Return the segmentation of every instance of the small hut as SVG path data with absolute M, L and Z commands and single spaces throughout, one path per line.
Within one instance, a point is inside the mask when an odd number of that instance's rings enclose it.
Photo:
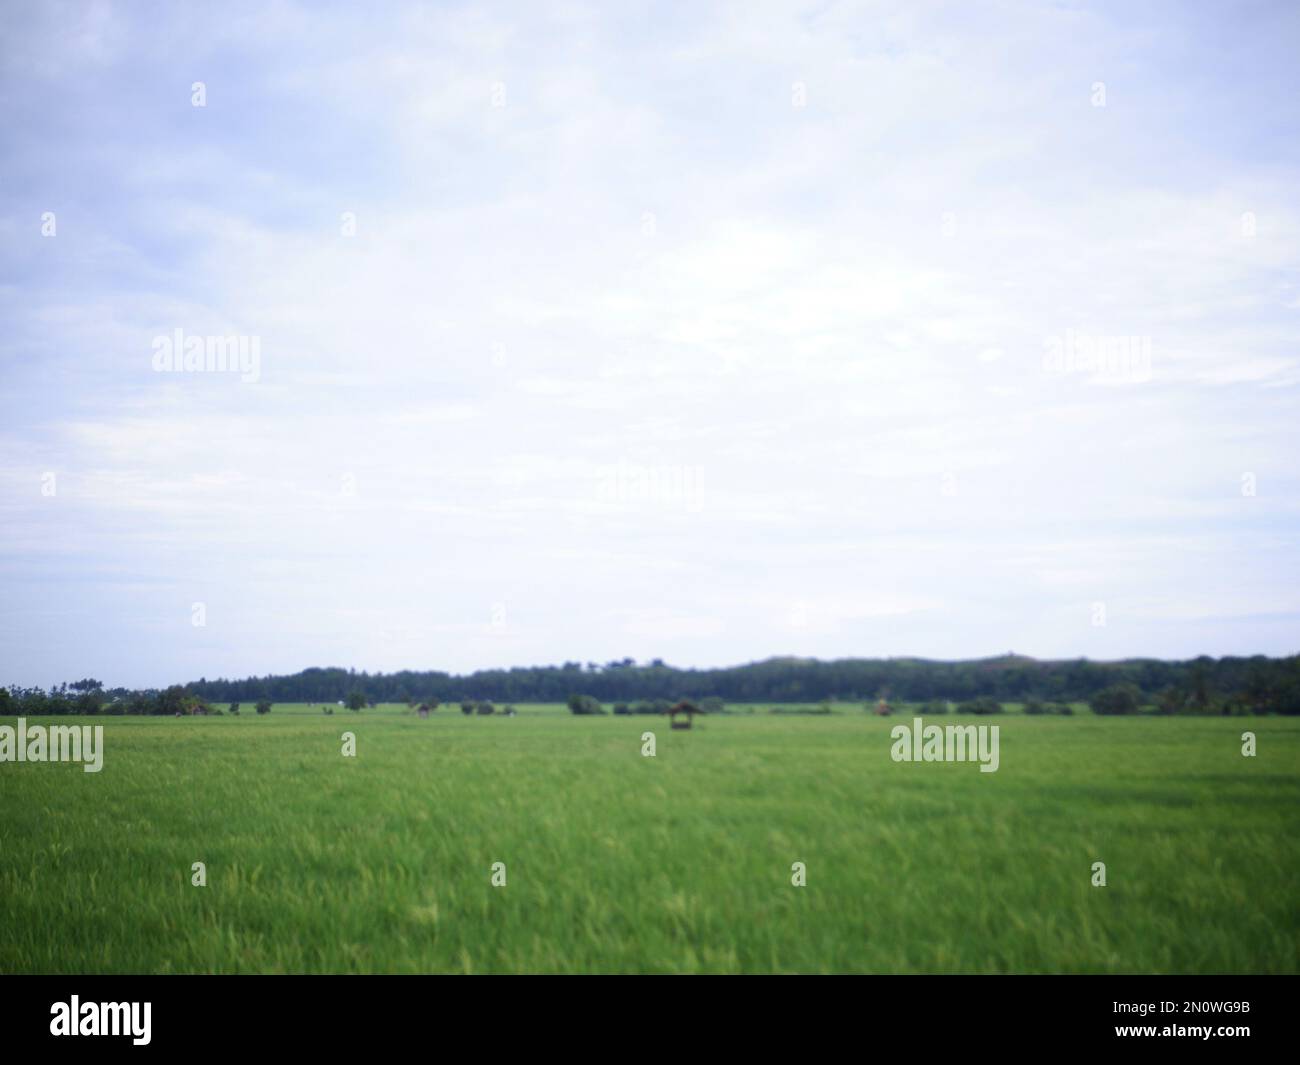
M 417 713 L 420 718 L 428 718 L 431 709 L 427 703 L 421 703 L 417 709 Z
M 892 712 L 892 708 L 886 699 L 882 696 L 877 702 L 875 711 L 877 715 L 884 716 L 889 716 Z
M 670 718 L 670 729 L 691 729 L 694 715 L 701 713 L 701 709 L 688 700 L 682 700 L 665 711 Z M 684 720 L 678 720 L 678 715 L 684 715 Z

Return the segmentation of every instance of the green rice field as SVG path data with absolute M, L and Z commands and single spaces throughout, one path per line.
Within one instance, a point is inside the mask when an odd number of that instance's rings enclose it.
M 78 764 L 0 763 L 0 973 L 340 973 L 1297 972 L 1300 968 L 1300 718 L 936 716 L 934 723 L 1000 726 L 1000 769 L 983 774 L 976 763 L 893 762 L 890 731 L 912 714 L 881 718 L 857 709 L 820 717 L 741 713 L 699 718 L 691 731 L 670 731 L 662 717 L 571 717 L 559 707 L 520 706 L 518 717 L 466 717 L 447 705 L 423 721 L 399 706 L 324 715 L 319 707 L 277 705 L 271 714 L 176 719 L 119 717 L 28 719 L 31 724 L 102 724 L 104 769 L 86 774 Z M 1257 756 L 1242 756 L 1242 732 L 1256 733 Z M 356 756 L 342 755 L 344 731 L 355 733 Z M 206 865 L 206 886 L 192 885 L 194 862 Z M 642 755 L 644 732 L 655 733 L 656 755 Z M 1106 886 L 1094 886 L 1094 862 L 1105 863 Z

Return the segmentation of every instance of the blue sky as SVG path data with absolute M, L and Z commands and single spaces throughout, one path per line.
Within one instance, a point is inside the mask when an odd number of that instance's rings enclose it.
M 971 657 L 1013 650 L 1036 657 L 1296 653 L 1300 629 L 1297 390 L 1300 386 L 1300 9 L 1288 4 L 543 4 L 6 4 L 0 16 L 0 516 L 0 683 L 44 684 L 86 676 L 132 686 L 340 665 L 375 671 L 660 657 L 679 664 L 724 664 L 773 655 Z M 257 374 L 154 370 L 156 337 L 256 337 Z

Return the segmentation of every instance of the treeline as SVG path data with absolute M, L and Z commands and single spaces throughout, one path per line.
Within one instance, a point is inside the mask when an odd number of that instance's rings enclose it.
M 639 665 L 630 658 L 612 662 L 491 670 L 462 675 L 434 671 L 373 674 L 338 668 L 312 668 L 296 674 L 237 680 L 200 680 L 159 690 L 106 689 L 98 680 L 86 679 L 49 689 L 0 687 L 0 715 L 117 713 L 170 715 L 206 712 L 220 704 L 347 703 L 567 703 L 575 693 L 637 713 L 682 699 L 729 704 L 863 702 L 1032 702 L 1055 706 L 1078 702 L 1106 704 L 1119 689 L 1125 705 L 1151 706 L 1162 713 L 1300 713 L 1300 655 L 1283 658 L 1202 657 L 1180 663 L 1142 658 L 1118 662 L 1040 661 L 1017 656 L 957 662 L 910 659 L 850 659 L 834 661 L 782 658 L 722 669 L 677 669 L 658 660 Z
M 48 690 L 22 687 L 0 688 L 0 716 L 83 715 L 107 714 L 112 715 L 154 715 L 177 716 L 229 712 L 239 715 L 240 704 L 233 700 L 228 711 L 212 705 L 202 696 L 181 685 L 173 685 L 160 690 L 105 689 L 101 681 L 87 679 L 68 684 L 62 684 Z M 270 701 L 261 700 L 253 707 L 259 715 L 269 713 L 271 709 Z
M 373 702 L 489 700 L 506 703 L 562 703 L 578 691 L 605 703 L 716 697 L 730 703 L 850 701 L 886 699 L 916 703 L 939 699 L 957 702 L 982 698 L 1019 702 L 1032 698 L 1050 702 L 1088 701 L 1104 689 L 1126 684 L 1165 709 L 1190 709 L 1211 712 L 1224 702 L 1244 702 L 1263 712 L 1300 713 L 1300 657 L 1274 659 L 1263 656 L 1211 658 L 1207 656 L 1180 662 L 1138 658 L 1119 662 L 1039 661 L 1019 656 L 956 662 L 915 659 L 848 659 L 832 661 L 782 658 L 719 669 L 678 669 L 658 660 L 639 665 L 630 658 L 603 664 L 570 662 L 561 665 L 478 671 L 464 676 L 435 671 L 371 674 L 338 668 L 313 668 L 288 676 L 193 681 L 185 689 L 212 702 L 267 699 L 276 702 L 333 702 L 359 690 Z

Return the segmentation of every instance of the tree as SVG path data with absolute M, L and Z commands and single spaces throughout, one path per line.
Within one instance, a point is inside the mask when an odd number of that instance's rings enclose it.
M 957 712 L 981 715 L 1000 714 L 1004 712 L 1004 707 L 1000 702 L 990 697 L 981 697 L 958 703 Z
M 1278 712 L 1284 715 L 1292 716 L 1300 714 L 1300 678 L 1293 677 L 1284 681 L 1279 689 L 1276 697 L 1275 706 Z
M 73 702 L 74 713 L 91 715 L 99 713 L 103 702 L 103 696 L 99 682 L 81 682 L 94 684 L 95 687 L 83 688 Z
M 1214 661 L 1207 656 L 1200 656 L 1193 662 L 1190 673 L 1191 696 L 1190 701 L 1195 708 L 1202 712 L 1208 711 L 1210 704 L 1210 681 L 1208 671 L 1209 667 Z
M 241 705 L 239 702 L 231 702 L 229 706 L 229 713 L 236 716 L 239 714 Z
M 365 707 L 367 702 L 366 697 L 361 691 L 355 689 L 346 697 L 346 704 L 349 710 L 359 711 Z
M 159 713 L 157 703 L 150 692 L 137 691 L 129 694 L 125 700 L 124 712 L 131 714 L 139 714 L 143 715 Z
M 188 715 L 195 715 L 202 716 L 206 715 L 210 712 L 210 708 L 206 700 L 201 696 L 187 693 L 183 701 L 184 713 Z
M 1141 705 L 1142 697 L 1140 690 L 1130 682 L 1106 687 L 1095 694 L 1089 701 L 1090 708 L 1096 715 L 1127 715 L 1136 713 Z
M 477 703 L 475 708 L 477 715 L 491 715 L 495 712 L 495 708 L 492 702 L 484 700 Z
M 476 707 L 476 702 L 469 700 L 463 700 L 460 705 L 463 714 L 467 716 L 474 714 Z
M 159 694 L 157 706 L 159 714 L 171 715 L 184 713 L 186 691 L 181 685 L 172 685 Z
M 599 701 L 590 695 L 571 694 L 567 700 L 567 704 L 572 713 L 576 715 L 597 715 L 605 713 Z
M 1156 697 L 1156 705 L 1160 713 L 1170 715 L 1179 713 L 1183 710 L 1187 700 L 1184 692 L 1178 688 L 1171 685 L 1159 692 Z
M 700 700 L 699 706 L 702 712 L 710 714 L 722 713 L 725 708 L 725 702 L 721 697 L 715 696 L 708 696 Z
M 1246 701 L 1254 713 L 1259 714 L 1267 713 L 1276 706 L 1276 692 L 1272 672 L 1268 667 L 1267 660 L 1261 661 L 1255 660 L 1248 671 L 1243 692 Z
M 268 701 L 259 701 L 256 705 L 256 713 L 260 715 L 270 714 L 272 707 L 272 703 Z

